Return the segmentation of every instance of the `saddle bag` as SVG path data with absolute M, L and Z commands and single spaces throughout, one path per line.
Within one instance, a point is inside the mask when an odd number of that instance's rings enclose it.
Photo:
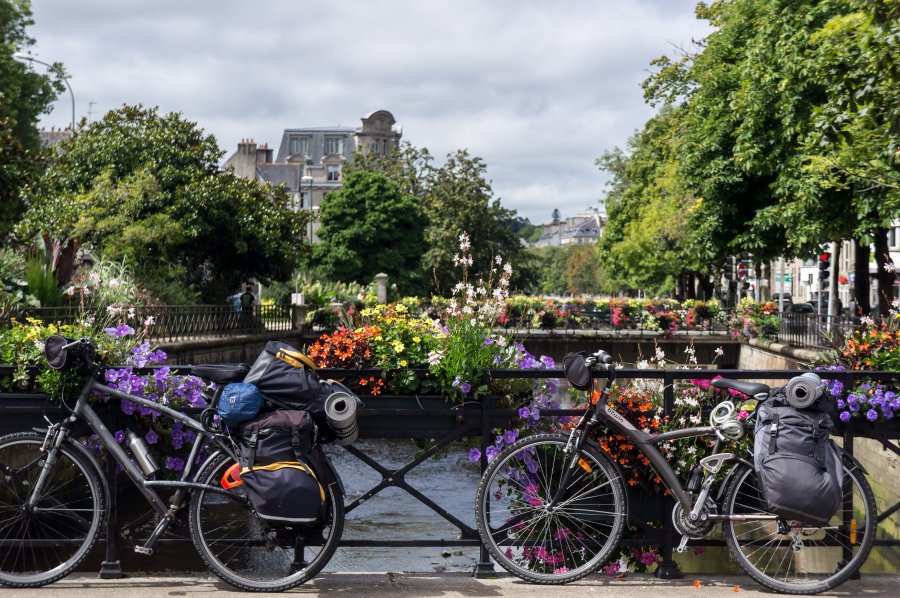
M 754 463 L 761 496 L 769 511 L 787 520 L 795 520 L 809 525 L 824 526 L 839 509 L 842 497 L 842 466 L 840 452 L 829 437 L 834 424 L 826 399 L 820 399 L 808 408 L 799 409 L 790 405 L 782 387 L 771 391 L 768 399 L 758 407 L 754 444 Z
M 313 448 L 316 441 L 316 427 L 309 412 L 298 410 L 282 410 L 265 413 L 244 424 L 240 430 L 241 466 L 241 480 L 254 509 L 261 520 L 273 526 L 313 526 L 322 519 L 325 503 L 325 491 L 314 463 Z

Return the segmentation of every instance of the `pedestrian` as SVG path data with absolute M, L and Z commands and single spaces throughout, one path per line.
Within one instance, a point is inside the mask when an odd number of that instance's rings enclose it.
M 252 292 L 252 286 L 247 285 L 244 293 L 240 296 L 239 300 L 242 312 L 248 312 L 252 311 L 252 307 L 255 302 L 255 298 Z

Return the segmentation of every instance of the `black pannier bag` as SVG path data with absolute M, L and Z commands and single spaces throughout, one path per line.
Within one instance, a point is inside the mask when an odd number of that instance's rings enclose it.
M 255 384 L 273 407 L 281 409 L 296 409 L 310 411 L 318 421 L 324 416 L 324 398 L 320 390 L 321 382 L 315 371 L 315 365 L 306 355 L 289 345 L 276 341 L 270 341 L 257 359 L 243 381 Z
M 808 408 L 798 409 L 789 404 L 783 388 L 776 388 L 771 391 L 767 400 L 758 406 L 754 445 L 754 461 L 759 488 L 768 511 L 787 520 L 795 520 L 811 525 L 824 526 L 839 509 L 842 498 L 842 466 L 840 452 L 829 437 L 833 425 L 830 404 L 825 398 L 820 399 Z
M 241 469 L 241 480 L 253 507 L 260 519 L 273 526 L 313 526 L 322 519 L 325 503 L 325 493 L 319 473 L 314 465 L 313 448 L 316 441 L 316 427 L 310 413 L 300 410 L 280 410 L 266 413 L 242 425 L 240 429 Z

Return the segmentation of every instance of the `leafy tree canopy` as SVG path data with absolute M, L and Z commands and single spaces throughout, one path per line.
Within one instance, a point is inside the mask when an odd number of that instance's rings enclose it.
M 286 278 L 306 249 L 302 239 L 308 214 L 290 209 L 287 191 L 220 171 L 218 163 L 221 153 L 212 137 L 177 113 L 161 115 L 157 109 L 125 105 L 77 131 L 75 136 L 61 143 L 60 152 L 39 181 L 26 190 L 27 211 L 19 230 L 29 237 L 42 233 L 73 249 L 85 242 L 106 257 L 126 259 L 138 277 L 162 299 L 175 300 L 170 295 L 184 297 L 184 289 L 201 291 L 205 300 L 217 302 L 247 277 Z
M 322 242 L 314 246 L 313 261 L 327 279 L 345 282 L 370 283 L 377 273 L 386 273 L 402 295 L 414 295 L 424 292 L 426 284 L 421 262 L 425 222 L 417 199 L 401 189 L 384 174 L 370 171 L 356 171 L 346 174 L 342 188 L 327 195 L 321 204 L 318 236 Z
M 61 79 L 65 74 L 61 64 L 56 64 L 43 74 L 31 70 L 30 66 L 13 57 L 17 54 L 24 54 L 35 42 L 27 35 L 26 28 L 32 24 L 30 3 L 19 0 L 0 0 L 0 241 L 4 238 L 20 215 L 22 203 L 19 197 L 20 187 L 35 177 L 44 165 L 45 155 L 41 153 L 37 124 L 40 115 L 47 112 L 57 96 L 63 89 Z

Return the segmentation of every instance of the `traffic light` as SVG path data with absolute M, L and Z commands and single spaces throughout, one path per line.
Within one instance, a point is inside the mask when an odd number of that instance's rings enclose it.
M 742 252 L 740 255 L 740 261 L 737 265 L 737 275 L 740 280 L 745 281 L 749 280 L 748 273 L 749 275 L 750 255 L 748 252 Z
M 732 280 L 734 276 L 735 258 L 732 256 L 727 256 L 724 267 L 724 277 L 729 280 Z
M 821 254 L 819 258 L 819 264 L 818 262 L 820 280 L 828 280 L 829 276 L 830 260 L 830 253 L 825 252 Z

